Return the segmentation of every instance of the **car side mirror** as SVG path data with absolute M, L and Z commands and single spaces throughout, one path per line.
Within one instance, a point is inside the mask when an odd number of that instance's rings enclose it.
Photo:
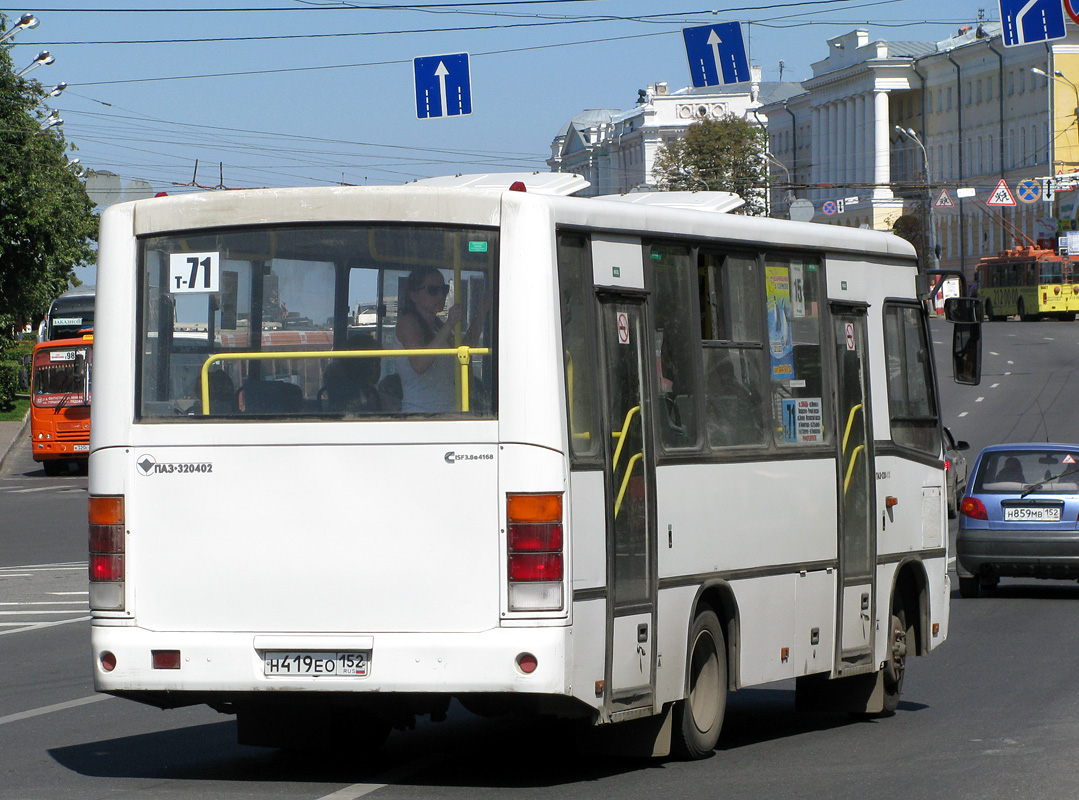
M 970 445 L 966 440 L 960 440 L 955 443 L 955 447 L 957 451 L 962 451 L 970 449 Z
M 961 297 L 954 297 L 944 300 L 944 314 L 947 321 L 955 323 L 980 323 L 983 318 L 982 302 L 979 298 Z
M 979 385 L 981 378 L 982 359 L 981 336 L 981 322 L 959 322 L 954 325 L 953 332 L 953 378 L 957 383 L 967 385 Z

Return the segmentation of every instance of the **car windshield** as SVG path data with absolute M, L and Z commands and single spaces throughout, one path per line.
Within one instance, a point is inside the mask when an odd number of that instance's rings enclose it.
M 1041 493 L 1054 494 L 1079 491 L 1079 448 L 1074 452 L 1059 450 L 1009 450 L 995 451 L 985 454 L 979 467 L 973 493 Z

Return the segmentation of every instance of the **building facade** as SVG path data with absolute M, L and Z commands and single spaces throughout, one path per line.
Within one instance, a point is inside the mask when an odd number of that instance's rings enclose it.
M 689 125 L 701 119 L 716 119 L 732 114 L 763 125 L 767 122 L 759 110 L 765 104 L 778 102 L 803 91 L 801 84 L 790 82 L 760 82 L 760 67 L 751 67 L 753 81 L 708 90 L 684 89 L 671 92 L 666 83 L 657 83 L 640 92 L 637 103 L 631 110 L 593 109 L 580 112 L 561 129 L 552 142 L 552 154 L 547 163 L 553 172 L 578 172 L 591 182 L 591 186 L 581 193 L 589 196 L 624 193 L 653 183 L 652 170 L 656 154 L 661 147 L 684 134 Z
M 828 41 L 828 57 L 812 65 L 813 77 L 803 82 L 800 94 L 764 105 L 771 155 L 784 166 L 774 168 L 774 185 L 781 188 L 788 176 L 795 196 L 813 203 L 816 221 L 882 230 L 900 229 L 917 242 L 927 265 L 939 244 L 941 268 L 962 268 L 970 277 L 977 260 L 1028 239 L 1055 243 L 1057 231 L 1076 225 L 1075 190 L 1059 192 L 1047 203 L 1041 193 L 1041 178 L 1079 170 L 1079 32 L 1070 24 L 1066 40 L 1004 48 L 998 23 L 984 23 L 963 28 L 944 42 L 871 42 L 866 30 L 856 30 Z M 1022 180 L 1037 179 L 1039 192 L 1019 191 Z M 986 204 L 990 198 L 1015 205 Z M 998 192 L 1002 180 L 1009 192 Z

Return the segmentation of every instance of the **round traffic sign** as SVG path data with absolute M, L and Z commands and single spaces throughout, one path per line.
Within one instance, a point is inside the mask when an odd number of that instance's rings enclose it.
M 830 200 L 823 203 L 822 208 L 823 213 L 827 215 L 833 215 L 837 213 L 837 205 L 835 201 Z
M 1022 202 L 1027 203 L 1033 203 L 1040 199 L 1041 193 L 1041 187 L 1038 181 L 1031 179 L 1026 179 L 1018 183 L 1016 189 L 1017 198 Z

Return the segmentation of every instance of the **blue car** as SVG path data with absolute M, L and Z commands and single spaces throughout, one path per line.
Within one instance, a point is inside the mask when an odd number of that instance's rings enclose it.
M 955 563 L 962 597 L 977 597 L 981 592 L 995 588 L 1001 577 L 1061 579 L 1079 579 L 1079 445 L 1026 443 L 994 445 L 980 452 L 972 470 L 966 496 L 961 500 Z

